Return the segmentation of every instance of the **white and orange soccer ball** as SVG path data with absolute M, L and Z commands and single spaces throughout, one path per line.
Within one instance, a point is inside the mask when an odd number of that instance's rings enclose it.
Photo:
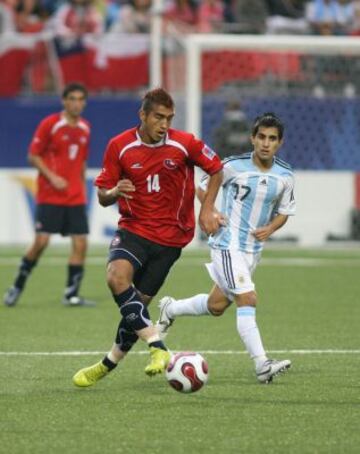
M 171 387 L 180 392 L 185 393 L 191 393 L 199 390 L 208 382 L 208 365 L 206 361 L 199 353 L 191 352 L 181 352 L 172 356 L 169 364 L 165 372 L 166 378 Z

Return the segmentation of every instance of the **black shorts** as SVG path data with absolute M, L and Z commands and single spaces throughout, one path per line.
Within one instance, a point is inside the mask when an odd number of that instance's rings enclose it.
M 181 255 L 182 248 L 165 246 L 153 242 L 126 230 L 118 230 L 115 234 L 109 249 L 109 262 L 119 259 L 125 259 L 132 263 L 134 270 L 134 286 L 142 293 L 149 296 L 155 296 L 164 282 L 172 266 Z
M 37 233 L 51 233 L 49 234 L 59 233 L 64 236 L 71 235 L 77 235 L 88 234 L 89 232 L 88 222 L 86 212 L 86 206 L 84 205 L 69 206 L 45 204 L 40 204 L 36 206 L 35 229 Z

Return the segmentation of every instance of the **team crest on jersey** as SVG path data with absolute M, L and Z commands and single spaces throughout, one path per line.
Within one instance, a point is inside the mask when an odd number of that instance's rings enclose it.
M 80 141 L 83 145 L 84 144 L 87 142 L 87 138 L 85 136 L 81 136 Z
M 167 169 L 171 170 L 175 170 L 178 166 L 177 166 L 176 162 L 175 162 L 171 159 L 165 159 L 164 161 L 164 165 Z
M 208 159 L 212 160 L 215 156 L 216 154 L 209 146 L 205 145 L 204 146 L 202 150 L 203 155 L 205 155 Z
M 115 236 L 112 241 L 111 243 L 111 247 L 115 247 L 119 245 L 121 241 L 121 240 L 120 236 Z
M 63 134 L 61 138 L 62 138 L 63 141 L 68 141 L 69 139 L 69 135 L 65 134 Z

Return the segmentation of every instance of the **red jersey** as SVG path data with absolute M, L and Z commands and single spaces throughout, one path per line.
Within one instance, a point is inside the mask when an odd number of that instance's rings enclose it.
M 119 226 L 150 240 L 163 245 L 177 247 L 183 247 L 193 239 L 195 225 L 194 212 L 194 166 L 198 166 L 211 175 L 222 169 L 222 164 L 218 156 L 203 142 L 197 139 L 191 134 L 169 128 L 167 135 L 161 142 L 154 144 L 143 144 L 136 127 L 113 138 L 109 143 L 105 152 L 103 168 L 95 182 L 96 186 L 110 189 L 114 187 L 120 179 L 127 178 L 131 180 L 136 189 L 132 195 L 134 199 L 119 198 L 118 203 L 120 216 Z
M 68 181 L 68 185 L 66 189 L 61 191 L 55 189 L 43 175 L 39 174 L 38 180 L 37 203 L 72 206 L 86 203 L 86 198 L 85 185 L 83 177 L 84 165 L 88 156 L 88 150 L 90 135 L 90 125 L 84 119 L 80 118 L 76 126 L 69 125 L 63 114 L 59 113 L 46 117 L 39 125 L 34 135 L 28 152 L 33 155 L 39 155 L 43 160 L 47 167 L 55 173 Z

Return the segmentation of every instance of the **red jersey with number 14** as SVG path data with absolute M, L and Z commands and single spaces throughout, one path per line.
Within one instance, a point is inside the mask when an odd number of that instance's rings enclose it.
M 72 206 L 86 203 L 86 196 L 84 179 L 83 175 L 85 163 L 87 159 L 90 135 L 90 125 L 84 119 L 80 118 L 75 126 L 70 125 L 62 113 L 57 113 L 49 116 L 42 120 L 34 134 L 28 153 L 40 156 L 48 168 L 55 173 L 67 180 L 69 186 L 64 190 L 56 190 L 44 176 L 39 173 L 38 180 L 37 203 Z
M 182 247 L 189 243 L 193 237 L 195 224 L 194 215 L 194 166 L 198 166 L 211 175 L 222 169 L 222 164 L 219 158 L 205 143 L 186 132 L 170 129 L 164 139 L 160 142 L 152 145 L 143 143 L 136 127 L 113 138 L 109 143 L 105 152 L 103 168 L 95 182 L 96 186 L 110 189 L 114 187 L 120 179 L 126 178 L 132 181 L 136 189 L 132 194 L 133 199 L 119 198 L 118 202 L 120 215 L 119 226 L 150 240 L 163 245 L 177 247 Z

